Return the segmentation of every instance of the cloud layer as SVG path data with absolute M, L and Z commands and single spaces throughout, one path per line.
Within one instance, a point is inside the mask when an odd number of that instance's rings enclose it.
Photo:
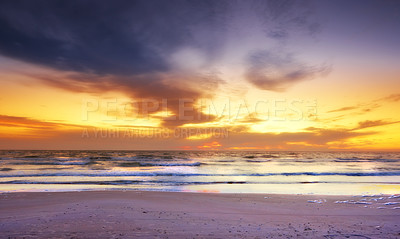
M 186 98 L 194 99 L 193 103 L 187 103 L 193 110 L 188 113 L 192 120 L 186 121 L 161 118 L 163 126 L 178 126 L 188 123 L 201 123 L 216 119 L 211 115 L 204 115 L 196 105 L 196 99 L 203 97 L 211 97 L 220 84 L 224 82 L 219 76 L 217 66 L 222 64 L 227 54 L 227 46 L 232 45 L 243 52 L 244 59 L 240 59 L 247 68 L 247 73 L 242 77 L 263 90 L 281 91 L 300 81 L 312 78 L 327 70 L 324 66 L 308 65 L 289 53 L 275 51 L 271 54 L 273 47 L 301 34 L 312 36 L 318 33 L 320 27 L 312 18 L 312 8 L 308 1 L 214 1 L 210 0 L 198 1 L 185 1 L 181 0 L 167 1 L 132 1 L 118 0 L 110 4 L 106 1 L 19 1 L 1 1 L 0 6 L 0 26 L 2 33 L 0 40 L 0 54 L 7 57 L 51 68 L 63 72 L 60 76 L 48 75 L 34 75 L 48 85 L 76 92 L 93 92 L 120 91 L 135 99 L 153 99 L 160 104 L 164 98 L 168 100 L 170 113 L 181 119 L 179 99 Z M 243 46 L 240 41 L 247 37 L 254 38 L 263 46 L 254 53 L 254 49 Z M 248 32 L 247 36 L 242 35 L 243 30 Z M 264 44 L 272 41 L 275 45 Z M 154 110 L 154 115 L 160 111 Z
M 330 69 L 330 66 L 324 65 L 318 65 L 316 66 L 308 65 L 297 60 L 293 56 L 289 54 L 284 55 L 280 52 L 279 54 L 267 51 L 262 51 L 252 54 L 249 58 L 249 67 L 246 76 L 249 81 L 258 87 L 265 90 L 278 91 L 278 92 L 283 91 L 292 85 L 300 81 L 313 79 L 315 77 L 329 73 Z

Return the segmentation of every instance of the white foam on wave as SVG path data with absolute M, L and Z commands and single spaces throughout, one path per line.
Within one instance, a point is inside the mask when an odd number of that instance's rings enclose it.
M 391 199 L 396 198 L 400 198 L 400 195 L 391 195 L 391 196 L 387 198 Z
M 383 200 L 386 198 L 382 197 L 378 197 L 380 198 L 373 198 L 370 200 L 375 201 Z
M 333 203 L 342 204 L 360 204 L 369 205 L 373 204 L 371 202 L 361 201 L 347 200 L 343 200 L 345 201 L 336 201 Z
M 139 165 L 144 166 L 200 166 L 201 164 L 200 162 L 188 163 L 156 163 L 150 162 L 152 163 L 139 163 Z
M 384 203 L 384 205 L 399 205 L 400 203 L 400 202 L 386 202 L 388 203 Z
M 319 199 L 315 200 L 309 200 L 306 202 L 311 203 L 319 203 L 320 204 L 326 202 L 326 199 Z
M 346 200 L 342 201 L 338 200 L 338 201 L 333 202 L 337 204 L 347 203 L 350 201 Z

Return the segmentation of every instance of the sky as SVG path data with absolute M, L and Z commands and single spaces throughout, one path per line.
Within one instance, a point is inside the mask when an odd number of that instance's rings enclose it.
M 400 151 L 400 5 L 399 1 L 324 1 L 257 0 L 239 1 L 157 1 L 41 1 L 3 0 L 0 6 L 0 149 L 78 149 L 109 150 L 369 150 Z

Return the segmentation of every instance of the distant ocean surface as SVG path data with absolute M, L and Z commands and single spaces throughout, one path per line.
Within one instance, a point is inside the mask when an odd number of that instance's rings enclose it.
M 233 152 L 217 151 L 198 152 L 194 151 L 6 151 L 2 150 L 0 154 L 0 192 L 41 191 L 117 190 L 141 190 L 240 193 L 320 194 L 341 195 L 382 194 L 400 194 L 400 153 L 358 152 L 251 152 L 237 151 Z

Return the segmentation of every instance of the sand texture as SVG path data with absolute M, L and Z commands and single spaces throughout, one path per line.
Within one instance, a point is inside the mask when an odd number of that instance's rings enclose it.
M 386 196 L 364 197 L 340 196 L 239 194 L 186 193 L 176 192 L 103 191 L 96 192 L 12 193 L 0 194 L 0 238 L 172 238 L 335 238 L 400 238 L 400 197 Z

